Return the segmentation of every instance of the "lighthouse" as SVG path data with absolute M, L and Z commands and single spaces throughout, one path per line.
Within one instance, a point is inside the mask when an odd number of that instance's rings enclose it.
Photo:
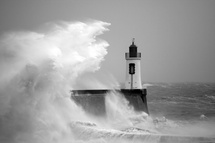
M 137 48 L 138 47 L 134 44 L 135 40 L 133 37 L 132 43 L 129 48 L 129 53 L 125 53 L 126 65 L 126 74 L 125 89 L 142 89 L 141 74 L 141 67 L 140 63 L 141 59 L 141 53 L 138 53 Z
M 141 77 L 141 67 L 140 63 L 141 57 L 141 53 L 138 53 L 136 44 L 133 37 L 132 43 L 129 48 L 129 53 L 125 53 L 126 65 L 126 77 L 125 88 L 121 89 L 91 89 L 75 90 L 71 90 L 71 98 L 78 104 L 87 112 L 94 115 L 99 116 L 104 116 L 106 113 L 106 106 L 105 102 L 107 95 L 111 91 L 122 93 L 123 95 L 127 100 L 132 107 L 134 107 L 135 111 L 143 111 L 149 114 L 147 103 L 147 99 L 146 94 L 147 96 L 147 90 L 142 88 Z

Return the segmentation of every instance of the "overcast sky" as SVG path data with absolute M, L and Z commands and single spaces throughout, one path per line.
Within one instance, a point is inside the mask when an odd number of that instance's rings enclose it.
M 142 70 L 142 81 L 147 82 L 215 82 L 215 0 L 0 0 L 0 35 L 9 31 L 34 30 L 48 22 L 67 21 L 86 21 L 90 19 L 100 20 L 111 24 L 109 32 L 105 32 L 100 38 L 106 40 L 110 45 L 108 48 L 108 54 L 102 64 L 99 73 L 111 73 L 120 82 L 125 81 L 125 60 L 124 53 L 128 51 L 132 38 L 135 37 L 139 52 L 143 53 L 141 62 Z

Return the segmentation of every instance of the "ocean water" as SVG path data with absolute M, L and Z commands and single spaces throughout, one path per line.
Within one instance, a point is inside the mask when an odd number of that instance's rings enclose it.
M 215 83 L 174 83 L 170 84 L 166 83 L 156 83 L 148 87 L 148 104 L 151 116 L 164 116 L 169 119 L 179 121 L 194 121 L 192 122 L 204 120 L 211 121 L 215 121 Z
M 164 117 L 169 120 L 173 121 L 176 126 L 182 127 L 182 130 L 178 132 L 176 130 L 176 134 L 182 134 L 198 136 L 208 136 L 215 137 L 215 97 L 215 83 L 155 83 L 148 86 L 148 103 L 150 114 L 153 118 L 160 118 Z
M 107 128 L 99 127 L 94 124 L 93 125 L 89 123 L 83 127 L 83 122 L 80 130 L 80 127 L 76 131 L 81 132 L 77 134 L 81 139 L 85 138 L 104 139 L 109 142 L 141 142 L 172 143 L 190 143 L 215 142 L 215 84 L 213 83 L 149 83 L 143 85 L 147 87 L 148 94 L 147 96 L 150 115 L 138 113 L 129 108 L 129 104 L 123 101 L 124 100 L 123 95 L 114 92 L 110 95 L 106 95 L 107 97 L 106 101 L 109 105 L 106 105 L 108 117 L 107 124 L 112 125 L 111 130 L 107 130 Z M 114 121 L 118 119 L 118 123 Z

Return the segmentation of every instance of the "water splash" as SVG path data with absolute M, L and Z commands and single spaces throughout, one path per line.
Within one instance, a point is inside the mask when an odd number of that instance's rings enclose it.
M 106 111 L 108 123 L 110 126 L 111 124 L 111 128 L 119 130 L 124 130 L 128 128 L 133 127 L 139 123 L 147 122 L 145 121 L 150 117 L 144 112 L 136 112 L 132 106 L 128 104 L 130 103 L 129 102 L 124 96 L 124 95 L 118 92 L 111 92 L 106 95 L 105 100 Z
M 34 32 L 13 32 L 5 34 L 0 41 L 0 64 L 1 68 L 0 75 L 0 142 L 11 143 L 54 143 L 71 142 L 73 138 L 68 124 L 75 120 L 91 121 L 78 106 L 70 100 L 70 95 L 69 90 L 71 90 L 77 76 L 85 72 L 92 72 L 100 68 L 100 64 L 107 52 L 106 48 L 109 44 L 102 40 L 97 40 L 96 37 L 106 31 L 109 24 L 101 21 L 95 21 L 91 22 L 85 23 L 80 22 L 70 23 L 63 22 L 59 25 L 53 25 L 49 32 L 40 33 Z

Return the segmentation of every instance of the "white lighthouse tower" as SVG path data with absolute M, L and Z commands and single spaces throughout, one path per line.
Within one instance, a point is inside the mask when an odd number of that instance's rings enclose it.
M 137 51 L 137 47 L 134 43 L 134 39 L 135 40 L 133 37 L 132 44 L 133 45 L 130 45 L 129 49 L 129 53 L 125 53 L 126 65 L 126 74 L 125 89 L 142 89 L 141 74 L 141 67 L 140 63 L 141 57 L 141 53 L 138 53 Z

